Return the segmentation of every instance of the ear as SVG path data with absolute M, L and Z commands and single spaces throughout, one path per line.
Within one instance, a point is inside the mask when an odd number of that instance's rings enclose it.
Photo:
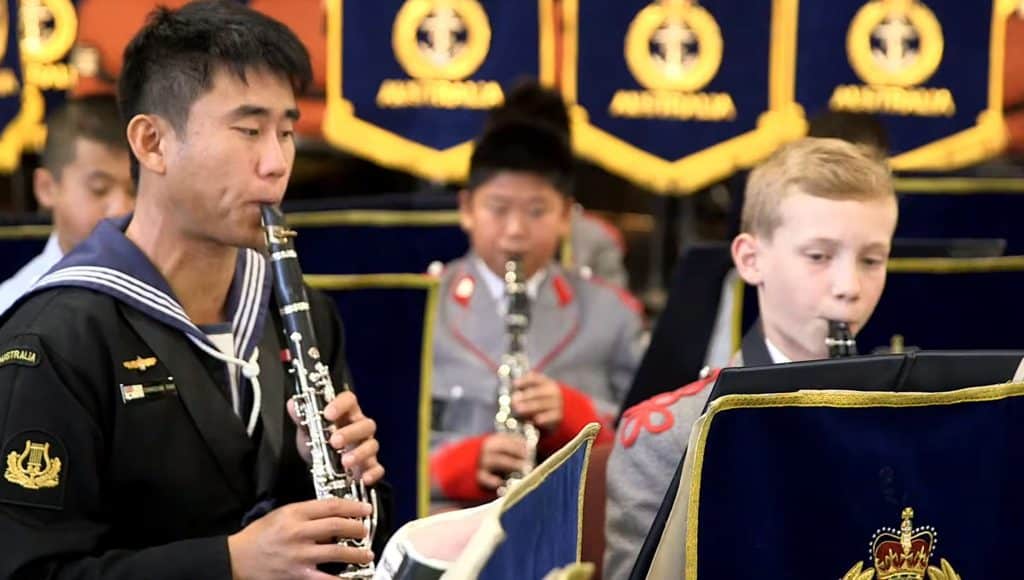
M 43 168 L 37 168 L 33 173 L 33 188 L 34 194 L 39 206 L 51 211 L 56 203 L 56 198 L 59 193 L 59 185 L 57 180 L 53 174 L 47 169 Z
M 468 233 L 472 231 L 475 221 L 472 214 L 472 193 L 467 189 L 461 189 L 458 195 L 458 209 L 461 228 Z
M 757 286 L 763 282 L 762 265 L 759 261 L 763 240 L 748 233 L 740 233 L 733 241 L 731 245 L 731 252 L 733 261 L 738 273 L 743 280 L 750 285 Z
M 162 175 L 166 170 L 166 144 L 169 139 L 174 139 L 173 130 L 167 122 L 159 116 L 139 114 L 131 119 L 127 128 L 127 139 L 132 151 L 140 166 L 150 172 Z

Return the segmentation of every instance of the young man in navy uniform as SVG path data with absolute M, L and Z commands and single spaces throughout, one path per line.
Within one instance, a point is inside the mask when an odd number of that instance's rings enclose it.
M 175 11 L 159 9 L 127 47 L 118 91 L 138 189 L 135 214 L 128 220 L 105 221 L 16 304 L 0 331 L 0 432 L 5 469 L 0 484 L 0 578 L 210 579 L 331 578 L 316 567 L 329 562 L 365 563 L 373 557 L 369 551 L 339 545 L 335 540 L 365 535 L 360 519 L 371 510 L 367 504 L 341 499 L 313 500 L 306 433 L 289 418 L 285 403 L 293 387 L 282 361 L 283 337 L 273 297 L 260 214 L 260 205 L 281 203 L 295 156 L 296 96 L 311 78 L 308 56 L 300 41 L 283 25 L 232 1 L 195 2 Z M 323 415 L 335 428 L 330 443 L 369 485 L 381 478 L 374 423 L 362 414 L 354 395 L 346 391 L 328 404 Z M 323 295 L 313 294 L 310 304 L 323 356 L 340 384 L 346 377 L 340 323 Z

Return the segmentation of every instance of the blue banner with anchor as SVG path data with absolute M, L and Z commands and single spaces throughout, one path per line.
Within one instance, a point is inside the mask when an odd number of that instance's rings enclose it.
M 77 69 L 67 62 L 77 35 L 78 23 L 75 3 L 70 0 L 8 0 L 0 5 L 0 172 L 10 172 L 18 166 L 23 150 L 40 150 L 45 143 L 46 133 L 45 117 L 48 110 L 60 106 L 66 97 L 66 92 L 77 81 Z
M 22 111 L 21 87 L 23 83 L 22 66 L 18 37 L 19 0 L 7 0 L 0 5 L 0 82 L 0 171 L 11 171 L 17 166 L 20 158 L 26 123 Z
M 575 0 L 564 0 L 567 46 L 561 85 L 569 101 L 573 103 L 573 138 L 575 151 L 610 171 L 662 192 L 692 192 L 761 160 L 783 142 L 803 135 L 807 123 L 793 97 L 797 1 L 750 2 L 742 0 L 590 0 L 582 4 Z
M 1007 139 L 1002 114 L 1003 73 L 1006 20 L 1016 7 L 1016 0 L 839 0 L 827 2 L 804 2 L 800 3 L 796 88 L 797 99 L 810 116 L 828 110 L 874 114 L 882 120 L 890 135 L 893 168 L 900 170 L 945 170 L 973 163 L 1003 151 Z
M 78 73 L 77 66 L 71 62 L 74 44 L 78 34 L 77 2 L 70 0 L 22 0 L 20 7 L 21 13 L 20 44 L 24 70 L 23 105 L 26 124 L 23 132 L 24 147 L 29 150 L 37 151 L 42 149 L 46 136 L 45 115 L 61 107 L 67 97 L 67 92 L 77 83 Z
M 554 0 L 511 2 L 495 0 L 394 0 L 371 2 L 333 0 L 328 3 L 328 53 L 327 108 L 323 131 L 332 144 L 385 166 L 405 170 L 431 180 L 458 180 L 465 177 L 473 139 L 481 132 L 488 110 L 503 103 L 505 88 L 522 78 L 533 77 L 550 86 L 554 80 Z

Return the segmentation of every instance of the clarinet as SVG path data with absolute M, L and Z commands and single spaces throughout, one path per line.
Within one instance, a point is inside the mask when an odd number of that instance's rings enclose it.
M 849 324 L 845 322 L 828 320 L 828 334 L 825 341 L 829 354 L 829 358 L 840 358 L 858 355 L 856 342 L 849 328 Z
M 343 467 L 339 453 L 329 445 L 330 426 L 323 417 L 323 409 L 337 396 L 328 366 L 322 361 L 312 322 L 309 303 L 293 242 L 296 232 L 288 228 L 283 215 L 277 207 L 262 204 L 262 214 L 274 284 L 274 293 L 280 311 L 290 362 L 289 374 L 294 381 L 294 400 L 300 422 L 309 432 L 311 457 L 311 473 L 317 499 L 340 498 L 369 503 L 373 509 L 372 514 L 362 519 L 366 535 L 361 539 L 340 539 L 339 544 L 348 547 L 369 550 L 376 530 L 378 507 L 375 491 L 366 487 L 357 474 Z M 343 578 L 373 578 L 374 566 L 372 562 L 366 565 L 346 564 L 338 577 Z M 341 384 L 341 390 L 349 390 L 347 385 Z
M 496 431 L 500 433 L 513 433 L 523 437 L 527 445 L 527 456 L 523 470 L 509 474 L 505 485 L 497 490 L 500 496 L 536 466 L 536 451 L 539 438 L 539 431 L 536 426 L 517 417 L 512 410 L 511 405 L 514 383 L 529 372 L 529 364 L 525 349 L 526 333 L 530 319 L 530 305 L 522 270 L 522 258 L 514 257 L 505 262 L 505 292 L 508 302 L 505 320 L 508 347 L 498 368 L 498 408 L 495 418 Z

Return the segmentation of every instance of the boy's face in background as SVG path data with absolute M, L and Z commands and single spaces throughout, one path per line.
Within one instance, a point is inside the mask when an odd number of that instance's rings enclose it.
M 44 168 L 38 169 L 34 177 L 36 197 L 41 206 L 52 211 L 54 226 L 62 250 L 65 254 L 86 238 L 101 219 L 124 215 L 130 212 L 134 205 L 134 188 L 130 174 L 129 154 L 126 148 L 110 147 L 102 143 L 78 136 L 74 143 L 74 159 L 65 165 L 57 176 Z
M 828 357 L 825 342 L 828 320 L 846 321 L 855 335 L 866 324 L 878 302 L 885 284 L 887 263 L 897 219 L 897 203 L 892 197 L 861 201 L 828 199 L 795 192 L 783 198 L 779 208 L 781 223 L 769 236 L 742 234 L 733 242 L 733 256 L 743 280 L 757 287 L 761 318 L 767 338 L 793 360 L 805 360 Z
M 460 195 L 459 213 L 462 226 L 469 236 L 471 247 L 493 272 L 500 276 L 504 276 L 505 262 L 514 255 L 522 256 L 526 276 L 529 277 L 549 264 L 557 252 L 560 240 L 569 233 L 570 202 L 549 181 L 533 173 L 508 171 L 499 173 L 472 191 L 463 191 Z

